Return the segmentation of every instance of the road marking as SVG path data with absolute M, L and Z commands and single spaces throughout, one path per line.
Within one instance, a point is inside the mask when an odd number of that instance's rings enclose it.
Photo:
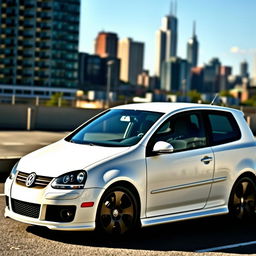
M 25 145 L 25 143 L 19 142 L 5 142 L 1 143 L 1 145 L 6 146 L 18 146 Z
M 247 242 L 234 244 L 224 246 L 214 247 L 206 249 L 199 250 L 195 251 L 201 253 L 208 252 L 212 252 L 222 250 L 234 248 L 241 247 L 245 246 L 254 245 L 256 244 L 256 241 L 249 241 L 251 242 Z

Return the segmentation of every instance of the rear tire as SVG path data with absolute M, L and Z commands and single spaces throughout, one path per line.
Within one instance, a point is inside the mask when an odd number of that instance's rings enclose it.
M 256 217 L 256 186 L 254 181 L 249 177 L 243 177 L 237 181 L 232 189 L 229 201 L 229 209 L 230 215 L 236 219 L 241 220 L 250 220 Z
M 97 217 L 96 224 L 96 229 L 102 233 L 113 235 L 121 235 L 126 234 L 138 227 L 139 219 L 139 210 L 138 203 L 134 195 L 131 191 L 124 187 L 120 186 L 116 186 L 109 189 L 104 193 L 98 207 Z

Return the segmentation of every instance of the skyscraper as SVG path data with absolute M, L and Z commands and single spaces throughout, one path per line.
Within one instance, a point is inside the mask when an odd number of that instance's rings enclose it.
M 199 43 L 197 39 L 196 32 L 196 25 L 194 21 L 193 28 L 193 33 L 192 37 L 188 40 L 187 47 L 187 60 L 191 67 L 196 67 L 198 63 L 198 57 Z
M 169 60 L 164 62 L 162 67 L 161 74 L 161 89 L 168 92 L 179 92 L 177 91 L 187 92 L 190 88 L 189 78 L 188 75 L 188 65 L 187 60 L 182 59 L 178 57 L 170 57 Z
M 177 46 L 178 30 L 177 32 L 178 24 L 178 20 L 176 16 L 177 9 L 177 5 L 175 2 L 175 6 L 172 1 L 171 3 L 171 7 L 170 14 L 162 18 L 162 25 L 160 29 L 156 31 L 156 57 L 155 72 L 156 76 L 160 77 L 161 73 L 162 66 L 164 62 L 169 60 L 170 57 L 176 57 L 177 55 Z
M 73 88 L 77 88 L 78 84 L 78 46 L 79 30 L 80 0 L 50 0 L 46 1 L 40 0 L 2 0 L 0 6 L 0 67 L 1 71 L 0 76 L 0 84 L 11 85 L 20 85 Z
M 249 77 L 248 68 L 248 63 L 245 61 L 244 61 L 240 63 L 240 73 L 241 77 L 247 77 L 248 78 Z
M 118 37 L 116 33 L 102 32 L 100 32 L 97 37 L 95 43 L 95 54 L 96 54 L 103 58 L 107 57 L 111 57 L 116 58 L 117 56 L 118 41 Z
M 128 82 L 135 85 L 137 82 L 138 75 L 142 73 L 143 69 L 144 49 L 144 43 L 140 42 L 136 42 L 134 41 L 130 38 L 125 38 L 127 39 L 120 40 L 118 46 L 118 57 L 121 61 L 120 78 L 123 82 Z

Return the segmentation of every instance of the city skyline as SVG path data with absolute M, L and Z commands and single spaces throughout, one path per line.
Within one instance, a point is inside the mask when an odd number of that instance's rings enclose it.
M 206 2 L 202 0 L 178 0 L 177 17 L 179 21 L 178 34 L 178 56 L 186 59 L 186 50 L 187 42 L 191 36 L 191 29 L 194 19 L 197 24 L 197 36 L 200 43 L 199 60 L 199 67 L 214 57 L 218 57 L 224 66 L 232 66 L 234 70 L 234 74 L 238 74 L 240 63 L 245 60 L 249 62 L 249 70 L 252 76 L 253 58 L 256 52 L 256 36 L 253 32 L 256 22 L 254 19 L 254 11 L 256 4 L 253 0 L 247 0 L 246 4 L 240 0 L 235 1 L 227 0 L 225 2 L 218 0 L 211 2 Z M 144 0 L 137 2 L 133 0 L 124 3 L 116 0 L 111 0 L 111 4 L 97 0 L 91 1 L 82 0 L 81 5 L 80 43 L 79 48 L 81 52 L 94 53 L 94 41 L 101 30 L 117 33 L 120 39 L 130 37 L 137 41 L 145 42 L 145 63 L 144 68 L 149 70 L 153 76 L 154 72 L 156 50 L 155 33 L 160 27 L 162 18 L 170 13 L 170 0 L 161 1 L 161 2 L 153 0 L 149 3 Z

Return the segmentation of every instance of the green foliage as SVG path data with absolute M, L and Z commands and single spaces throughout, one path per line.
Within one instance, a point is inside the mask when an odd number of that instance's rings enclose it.
M 234 98 L 234 97 L 228 90 L 224 90 L 220 92 L 219 95 L 219 96 L 226 97 Z
M 198 91 L 194 90 L 188 92 L 188 96 L 190 97 L 190 101 L 193 103 L 199 103 L 197 102 L 201 100 L 201 95 Z
M 61 97 L 61 106 L 67 106 L 68 104 L 68 102 L 62 98 L 63 94 L 64 93 L 54 93 L 53 95 L 52 93 L 50 100 L 49 99 L 46 103 L 46 106 L 58 106 L 59 104 L 59 100 Z
M 256 106 L 256 94 L 254 95 L 250 98 L 242 103 L 244 104 L 242 105 L 252 106 Z

